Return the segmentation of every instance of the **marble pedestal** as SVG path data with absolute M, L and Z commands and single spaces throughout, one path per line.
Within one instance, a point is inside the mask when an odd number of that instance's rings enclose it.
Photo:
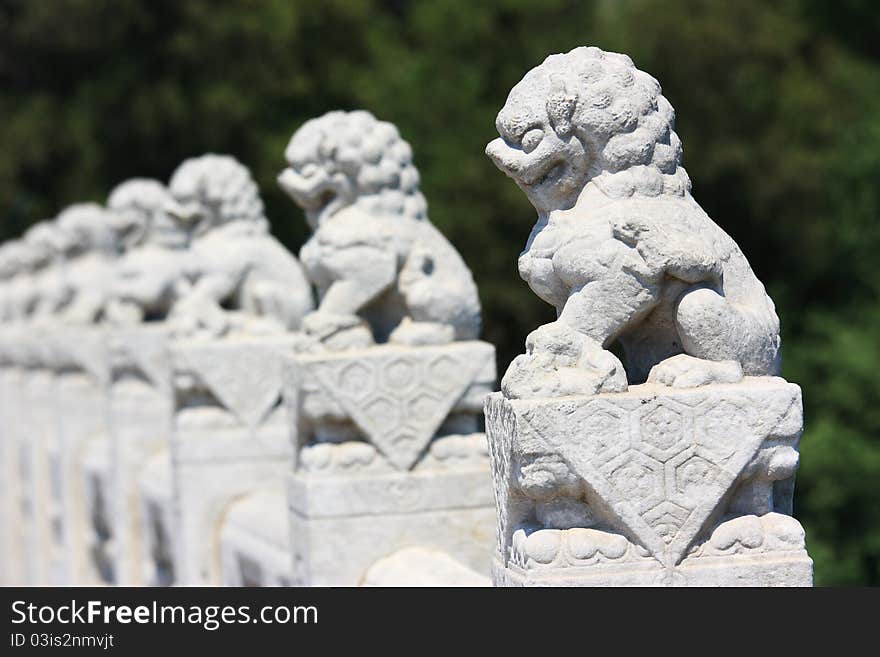
M 113 538 L 113 501 L 112 474 L 110 462 L 110 442 L 108 434 L 100 434 L 90 439 L 85 447 L 82 463 L 81 479 L 85 494 L 85 506 L 88 515 L 86 529 L 86 552 L 89 570 L 98 586 L 116 584 L 116 548 Z
M 22 372 L 21 403 L 21 419 L 18 449 L 19 453 L 22 499 L 22 522 L 21 529 L 24 541 L 24 568 L 27 585 L 42 586 L 58 583 L 62 575 L 59 569 L 63 560 L 60 555 L 62 542 L 61 510 L 57 503 L 60 496 L 60 476 L 58 448 L 58 420 L 55 389 L 55 371 L 50 365 L 47 335 L 32 335 L 25 348 L 29 353 L 28 362 Z
M 168 351 L 168 330 L 163 323 L 113 331 L 110 337 L 111 373 L 109 391 L 110 457 L 110 484 L 111 524 L 114 546 L 114 567 L 118 584 L 132 586 L 145 585 L 150 581 L 144 570 L 146 564 L 142 557 L 145 551 L 143 529 L 146 522 L 142 514 L 145 506 L 141 498 L 140 480 L 146 466 L 155 455 L 162 453 L 167 457 L 173 414 L 173 396 Z
M 296 463 L 288 484 L 295 585 L 360 585 L 371 565 L 404 548 L 419 546 L 439 550 L 474 570 L 487 574 L 494 514 L 482 422 L 482 401 L 495 384 L 495 349 L 489 344 L 474 341 L 427 347 L 377 346 L 362 350 L 294 356 L 288 359 L 285 397 L 290 409 Z
M 221 578 L 220 541 L 221 524 L 232 503 L 241 496 L 274 482 L 281 482 L 289 467 L 291 453 L 285 410 L 281 404 L 282 375 L 281 362 L 283 355 L 293 349 L 294 336 L 262 336 L 251 338 L 231 337 L 216 341 L 194 340 L 174 343 L 171 352 L 175 391 L 175 414 L 171 439 L 173 507 L 174 511 L 175 568 L 177 583 L 185 585 L 220 584 Z
M 283 485 L 277 485 L 258 490 L 233 503 L 223 522 L 221 537 L 222 582 L 224 586 L 289 586 L 291 582 L 291 568 L 290 535 L 288 524 L 287 500 Z
M 176 583 L 173 536 L 174 532 L 174 517 L 170 451 L 167 447 L 153 455 L 143 467 L 138 484 L 138 515 L 142 524 L 140 530 L 140 552 L 133 557 L 139 559 L 143 582 L 147 586 L 168 586 Z
M 493 574 L 496 585 L 555 586 L 681 585 L 686 586 L 809 586 L 812 582 L 812 563 L 805 549 L 803 529 L 790 514 L 802 421 L 801 389 L 780 378 L 745 378 L 742 383 L 678 389 L 649 384 L 632 386 L 627 392 L 555 399 L 507 400 L 498 392 L 487 399 L 486 414 L 498 514 L 498 547 Z
M 22 415 L 22 369 L 13 362 L 12 343 L 3 336 L 4 363 L 0 367 L 0 469 L 0 522 L 2 526 L 0 530 L 0 563 L 0 583 L 7 586 L 22 585 L 26 583 L 22 566 L 24 562 L 24 544 L 21 530 L 23 518 L 22 512 L 23 496 L 21 473 L 20 443 Z
M 82 476 L 89 443 L 107 434 L 107 369 L 106 332 L 98 328 L 78 329 L 70 328 L 56 343 L 57 366 L 55 380 L 58 410 L 60 415 L 58 461 L 54 466 L 58 472 L 57 499 L 53 499 L 53 507 L 60 509 L 61 533 L 61 548 L 59 569 L 62 574 L 58 584 L 93 585 L 100 582 L 100 576 L 89 556 L 90 512 L 87 503 L 87 479 Z

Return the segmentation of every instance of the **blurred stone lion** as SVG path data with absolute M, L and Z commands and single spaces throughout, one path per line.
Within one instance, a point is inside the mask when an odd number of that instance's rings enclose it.
M 319 288 L 320 308 L 307 319 L 303 328 L 332 348 L 347 348 L 388 341 L 401 344 L 435 344 L 477 338 L 480 328 L 480 303 L 471 273 L 456 250 L 428 220 L 426 202 L 419 189 L 419 175 L 412 161 L 412 150 L 391 123 L 380 121 L 367 111 L 334 111 L 305 123 L 291 138 L 285 154 L 288 166 L 279 176 L 279 184 L 303 209 L 314 233 L 299 254 L 311 281 Z
M 312 291 L 301 265 L 271 234 L 257 186 L 247 168 L 231 156 L 208 154 L 184 161 L 173 174 L 168 188 L 174 200 L 166 209 L 178 220 L 192 225 L 191 263 L 189 275 L 192 280 L 192 289 L 172 309 L 172 320 L 179 333 L 218 336 L 232 329 L 263 332 L 290 331 L 298 329 L 304 317 L 314 306 Z

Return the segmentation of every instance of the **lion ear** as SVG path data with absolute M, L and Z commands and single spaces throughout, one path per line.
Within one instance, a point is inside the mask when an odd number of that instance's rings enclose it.
M 551 77 L 551 92 L 546 101 L 546 112 L 557 135 L 564 138 L 571 134 L 573 127 L 571 121 L 577 101 L 577 95 L 567 93 L 565 84 L 560 76 L 555 75 Z

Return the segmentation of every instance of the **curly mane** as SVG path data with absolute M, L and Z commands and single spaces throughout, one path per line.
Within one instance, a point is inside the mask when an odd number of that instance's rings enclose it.
M 125 181 L 116 186 L 111 192 L 107 201 L 108 210 L 115 211 L 133 209 L 148 216 L 154 212 L 163 208 L 168 198 L 168 193 L 164 185 L 156 180 L 144 178 L 133 178 Z
M 420 221 L 427 217 L 427 204 L 419 189 L 419 174 L 413 163 L 411 147 L 400 135 L 392 123 L 377 120 L 371 113 L 362 110 L 348 112 L 332 111 L 318 118 L 307 121 L 295 134 L 285 154 L 288 160 L 300 166 L 311 164 L 324 168 L 329 175 L 341 173 L 349 179 L 356 193 L 356 204 L 370 214 L 402 215 Z
M 169 183 L 169 191 L 175 198 L 196 200 L 203 205 L 214 209 L 221 223 L 243 221 L 256 224 L 268 229 L 268 223 L 264 214 L 264 206 L 259 194 L 259 190 L 248 169 L 232 156 L 211 154 L 207 154 L 202 156 L 185 160 L 175 171 Z
M 682 144 L 674 129 L 675 112 L 670 103 L 662 94 L 658 81 L 648 74 L 637 69 L 629 57 L 622 54 L 605 52 L 595 47 L 579 47 L 565 54 L 551 55 L 540 65 L 529 72 L 510 94 L 520 93 L 547 98 L 548 115 L 553 123 L 556 107 L 563 103 L 574 103 L 573 112 L 563 125 L 553 124 L 557 132 L 568 130 L 573 131 L 594 159 L 598 171 L 592 180 L 603 192 L 612 197 L 626 197 L 636 193 L 655 196 L 661 193 L 683 195 L 690 190 L 690 180 L 681 164 Z

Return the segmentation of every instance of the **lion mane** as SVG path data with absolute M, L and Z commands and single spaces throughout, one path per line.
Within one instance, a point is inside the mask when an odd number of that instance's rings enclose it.
M 212 208 L 214 213 L 212 227 L 236 221 L 242 221 L 254 224 L 268 231 L 268 223 L 264 213 L 264 206 L 259 194 L 259 190 L 248 169 L 234 158 L 226 155 L 207 154 L 199 157 L 187 159 L 176 169 L 169 183 L 169 189 L 174 198 L 197 200 L 202 206 Z
M 348 182 L 348 198 L 370 215 L 392 215 L 424 220 L 427 216 L 427 203 L 419 188 L 420 176 L 413 162 L 412 149 L 392 123 L 378 120 L 369 112 L 362 110 L 350 111 L 333 111 L 307 122 L 298 130 L 285 152 L 286 159 L 298 167 L 309 165 L 320 167 L 330 176 L 343 176 Z
M 539 66 L 531 70 L 511 92 L 512 100 L 518 94 L 529 99 L 545 98 L 547 115 L 553 128 L 561 138 L 574 132 L 594 159 L 596 172 L 591 180 L 607 195 L 616 199 L 639 194 L 653 196 L 668 194 L 682 196 L 691 190 L 690 180 L 682 165 L 682 143 L 674 130 L 675 112 L 668 100 L 662 95 L 659 82 L 650 75 L 636 68 L 629 56 L 603 51 L 595 47 L 579 47 L 567 53 L 551 55 Z

